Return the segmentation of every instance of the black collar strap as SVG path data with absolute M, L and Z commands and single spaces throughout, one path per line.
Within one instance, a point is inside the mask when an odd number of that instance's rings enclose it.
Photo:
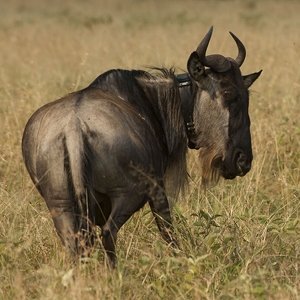
M 177 83 L 179 87 L 190 86 L 192 83 L 190 78 L 188 74 L 189 73 L 182 73 L 184 74 L 180 74 L 176 75 L 176 77 Z
M 188 137 L 188 147 L 191 149 L 195 149 L 196 147 L 195 143 L 193 141 L 195 138 L 195 130 L 193 117 L 194 105 L 194 98 L 192 94 L 191 90 L 190 88 L 188 93 L 184 93 L 183 91 L 180 93 L 181 99 L 182 112 L 185 124 L 187 137 Z M 186 73 L 182 74 L 176 75 L 177 83 L 179 88 L 183 88 L 192 85 L 192 82 L 190 78 L 188 73 Z

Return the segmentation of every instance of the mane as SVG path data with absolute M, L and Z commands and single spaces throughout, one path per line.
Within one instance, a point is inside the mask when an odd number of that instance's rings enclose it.
M 177 199 L 180 191 L 184 191 L 184 187 L 187 181 L 186 157 L 187 149 L 187 140 L 184 122 L 181 111 L 181 102 L 174 69 L 156 68 L 151 68 L 148 72 L 141 70 L 122 70 L 118 69 L 108 71 L 102 74 L 93 81 L 88 88 L 93 87 L 100 88 L 105 91 L 109 92 L 130 103 L 136 107 L 142 115 L 149 116 L 150 121 L 154 118 L 153 122 L 159 122 L 159 127 L 158 134 L 164 146 L 166 153 L 161 154 L 167 156 L 167 163 L 164 180 L 165 186 L 168 196 Z
M 157 103 L 157 107 L 166 142 L 168 157 L 167 167 L 164 180 L 168 194 L 177 199 L 180 191 L 184 192 L 184 188 L 187 181 L 187 169 L 186 165 L 187 141 L 184 122 L 181 110 L 181 101 L 179 91 L 176 81 L 174 69 L 156 68 L 151 68 L 152 73 L 145 73 L 139 80 L 146 94 L 148 99 L 156 99 Z

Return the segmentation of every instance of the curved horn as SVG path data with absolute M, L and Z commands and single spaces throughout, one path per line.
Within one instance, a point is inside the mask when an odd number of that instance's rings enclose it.
M 205 61 L 205 57 L 207 48 L 211 38 L 213 30 L 213 26 L 211 26 L 209 30 L 205 36 L 202 40 L 198 47 L 196 51 L 198 54 L 201 62 L 204 63 Z
M 235 60 L 239 66 L 240 67 L 243 63 L 245 59 L 246 55 L 246 50 L 242 42 L 231 32 L 230 33 L 231 37 L 232 36 L 235 41 L 238 48 L 238 55 L 236 59 Z
M 213 70 L 217 72 L 224 72 L 230 69 L 231 65 L 229 61 L 223 56 L 218 54 L 210 55 L 206 57 L 206 51 L 212 35 L 213 30 L 213 26 L 212 26 L 207 33 L 199 45 L 196 51 L 199 56 L 200 62 L 205 66 L 209 67 Z

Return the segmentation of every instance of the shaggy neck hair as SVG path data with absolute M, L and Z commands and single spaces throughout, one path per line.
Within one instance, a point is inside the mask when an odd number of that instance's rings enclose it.
M 140 78 L 139 81 L 149 101 L 153 101 L 153 107 L 155 107 L 156 112 L 161 124 L 165 138 L 168 156 L 167 166 L 164 180 L 168 195 L 177 198 L 180 191 L 184 192 L 184 187 L 187 181 L 187 165 L 186 161 L 187 145 L 187 138 L 184 121 L 181 109 L 181 102 L 179 90 L 176 80 L 174 70 L 160 69 L 153 69 L 157 71 L 156 74 L 145 73 L 143 77 Z

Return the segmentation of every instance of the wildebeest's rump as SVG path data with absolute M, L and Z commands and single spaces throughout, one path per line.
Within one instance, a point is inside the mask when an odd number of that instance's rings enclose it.
M 50 211 L 57 231 L 64 245 L 74 254 L 81 254 L 93 244 L 93 226 L 99 226 L 102 231 L 102 240 L 110 264 L 115 265 L 115 245 L 118 230 L 134 213 L 148 202 L 164 239 L 173 246 L 178 245 L 173 235 L 169 206 L 165 190 L 166 183 L 171 186 L 175 196 L 184 186 L 187 178 L 186 155 L 188 147 L 199 150 L 202 174 L 204 184 L 221 176 L 227 179 L 245 175 L 251 169 L 252 155 L 250 129 L 250 121 L 248 113 L 248 88 L 259 76 L 260 72 L 242 76 L 239 68 L 243 62 L 246 54 L 245 48 L 236 36 L 232 35 L 238 47 L 239 53 L 236 59 L 226 58 L 221 55 L 205 55 L 212 33 L 212 27 L 195 51 L 191 53 L 187 65 L 188 73 L 177 75 L 171 70 L 159 69 L 156 75 L 145 71 L 111 70 L 101 75 L 88 87 L 42 107 L 35 112 L 27 123 L 23 136 L 22 147 L 24 160 L 28 171 L 35 185 L 44 199 Z

